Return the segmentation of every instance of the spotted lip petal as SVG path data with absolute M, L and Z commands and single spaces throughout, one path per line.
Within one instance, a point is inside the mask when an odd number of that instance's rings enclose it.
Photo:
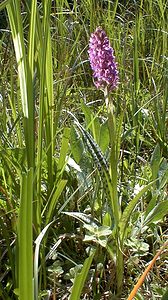
M 89 51 L 88 49 L 90 63 L 93 73 L 94 82 L 95 86 L 99 89 L 105 89 L 107 86 L 109 91 L 111 91 L 115 89 L 118 85 L 119 80 L 118 73 L 117 64 L 115 61 L 114 51 L 112 47 L 111 48 L 109 40 L 107 37 L 105 32 L 99 27 L 91 35 L 89 43 Z

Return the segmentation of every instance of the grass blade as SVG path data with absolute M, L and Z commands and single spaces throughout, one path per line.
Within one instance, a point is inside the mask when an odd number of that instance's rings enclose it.
M 7 5 L 7 10 L 11 29 L 13 40 L 18 67 L 18 71 L 20 86 L 20 90 L 21 96 L 22 106 L 24 117 L 28 118 L 28 109 L 27 88 L 27 73 L 26 58 L 24 44 L 23 29 L 22 25 L 20 7 L 19 2 L 18 0 L 16 1 L 10 1 Z
M 10 1 L 11 0 L 6 0 L 1 3 L 0 4 L 0 11 L 4 9 Z
M 33 188 L 32 190 L 33 184 L 33 169 L 30 169 L 27 173 L 22 175 L 21 190 L 21 194 L 19 216 L 19 273 L 19 299 L 24 300 L 33 300 L 33 256 L 32 233 L 32 198 Z
M 122 215 L 121 219 L 119 223 L 121 239 L 122 243 L 123 242 L 125 235 L 126 230 L 131 214 L 133 211 L 139 200 L 144 194 L 144 193 L 148 191 L 149 188 L 153 185 L 154 181 L 151 182 L 143 188 L 140 191 L 129 203 L 127 207 L 125 209 Z
M 93 254 L 86 259 L 82 268 L 81 272 L 78 274 L 77 275 L 74 281 L 74 282 L 71 295 L 69 300 L 80 300 L 80 298 L 82 291 L 83 288 L 89 271 L 91 264 L 95 254 L 95 250 L 93 253 Z
M 34 300 L 38 300 L 38 267 L 39 251 L 41 242 L 45 235 L 48 229 L 55 221 L 55 220 L 51 222 L 46 226 L 45 226 L 37 238 L 35 242 L 36 246 L 35 248 L 34 261 Z

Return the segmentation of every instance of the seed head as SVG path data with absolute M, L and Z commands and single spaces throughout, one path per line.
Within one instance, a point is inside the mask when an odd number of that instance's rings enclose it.
M 105 89 L 107 86 L 109 91 L 111 91 L 117 87 L 119 79 L 118 75 L 117 64 L 115 61 L 114 51 L 112 47 L 111 48 L 109 40 L 107 37 L 105 32 L 99 27 L 91 35 L 89 43 L 89 51 L 88 49 L 90 64 L 93 71 L 94 82 L 95 86 L 99 89 Z

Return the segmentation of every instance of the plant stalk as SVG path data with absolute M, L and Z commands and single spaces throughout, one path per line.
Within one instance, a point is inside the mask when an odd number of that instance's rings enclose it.
M 110 163 L 109 170 L 111 181 L 110 194 L 110 198 L 111 206 L 113 214 L 112 218 L 114 219 L 115 225 L 115 230 L 116 252 L 116 266 L 117 288 L 117 293 L 121 293 L 122 289 L 123 277 L 123 255 L 121 247 L 119 232 L 119 226 L 118 228 L 120 218 L 121 216 L 121 209 L 118 198 L 118 193 L 117 189 L 118 177 L 117 171 L 118 161 L 118 151 L 117 153 L 118 146 L 117 141 L 118 141 L 117 137 L 116 124 L 113 101 L 111 97 L 109 97 L 109 95 L 108 88 L 106 87 L 104 92 L 105 100 L 108 116 L 108 125 L 110 141 L 111 150 L 110 153 Z

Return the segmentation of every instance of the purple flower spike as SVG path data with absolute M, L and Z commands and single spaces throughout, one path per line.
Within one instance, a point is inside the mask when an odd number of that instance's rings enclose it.
M 99 27 L 91 35 L 89 43 L 89 51 L 88 49 L 90 64 L 93 71 L 94 82 L 95 86 L 99 89 L 104 89 L 107 87 L 109 91 L 111 91 L 117 87 L 119 80 L 117 67 L 117 63 L 115 61 L 115 56 L 113 55 L 114 51 L 112 47 L 111 48 L 109 40 L 107 37 L 105 32 Z

